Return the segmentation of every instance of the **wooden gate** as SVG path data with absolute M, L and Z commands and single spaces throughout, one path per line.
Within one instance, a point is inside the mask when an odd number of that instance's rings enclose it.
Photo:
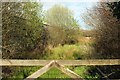
M 53 67 L 55 67 L 62 71 L 64 73 L 71 77 L 71 78 L 79 80 L 85 80 L 77 74 L 72 71 L 64 66 L 67 66 L 65 65 L 70 66 L 77 66 L 84 65 L 88 66 L 89 65 L 93 66 L 97 65 L 101 66 L 99 65 L 120 65 L 120 59 L 103 59 L 87 60 L 13 60 L 5 59 L 1 59 L 0 62 L 0 66 L 45 66 L 43 67 L 29 76 L 25 79 L 23 80 L 34 80 L 34 79 L 39 77 L 40 76 L 45 73 Z

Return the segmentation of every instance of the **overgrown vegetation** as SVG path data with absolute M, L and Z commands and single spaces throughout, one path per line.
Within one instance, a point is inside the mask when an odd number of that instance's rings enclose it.
M 120 54 L 118 53 L 120 53 L 119 46 L 120 48 L 119 42 L 120 44 L 120 36 L 119 38 L 120 34 L 119 35 L 120 31 L 120 22 L 117 16 L 119 16 L 119 14 L 117 12 L 119 12 L 120 10 L 118 9 L 120 4 L 119 4 L 120 2 L 117 2 L 113 3 L 98 3 L 99 5 L 92 10 L 89 10 L 87 14 L 84 16 L 85 22 L 93 27 L 94 27 L 95 43 L 96 44 L 95 47 L 96 53 L 98 56 L 97 58 L 120 58 Z M 116 12 L 114 11 L 115 8 Z M 95 14 L 97 15 L 94 15 Z M 101 54 L 101 57 L 100 56 Z
M 92 53 L 94 50 L 92 47 L 93 44 L 92 41 L 90 42 L 83 42 L 72 45 L 67 45 L 67 44 L 63 46 L 60 45 L 51 49 L 49 49 L 49 53 L 44 57 L 47 59 L 58 59 L 67 60 L 71 59 L 72 60 L 87 59 L 91 59 L 93 57 Z
M 116 58 L 120 58 L 120 49 L 119 51 L 120 45 L 120 13 L 119 15 L 120 9 L 120 1 L 118 2 L 104 3 L 98 3 L 98 6 L 93 8 L 93 10 L 88 10 L 87 14 L 84 14 L 83 18 L 84 18 L 86 23 L 93 27 L 92 30 L 81 30 L 77 21 L 74 17 L 74 15 L 72 11 L 68 8 L 62 5 L 57 4 L 52 7 L 46 11 L 43 11 L 42 6 L 44 6 L 40 3 L 34 2 L 6 2 L 2 3 L 2 54 L 3 52 L 2 57 L 5 59 L 53 59 L 72 60 L 91 59 L 98 58 L 103 59 L 110 58 L 114 59 Z M 110 78 L 110 79 L 119 78 L 120 66 L 71 66 L 73 67 L 67 66 L 70 69 L 75 72 L 79 75 L 87 80 L 94 80 L 92 79 L 99 80 L 104 79 L 106 80 Z M 14 79 L 21 79 L 21 80 L 25 78 L 37 70 L 42 67 L 3 67 L 3 78 Z M 60 71 L 55 68 L 54 68 L 49 71 L 38 78 L 38 80 L 41 78 L 63 78 L 61 79 L 71 78 L 67 76 Z
M 42 15 L 42 5 L 37 3 L 28 2 L 20 3 L 15 2 L 9 3 L 10 2 L 6 2 L 2 4 L 2 31 L 2 43 L 3 53 L 2 57 L 5 58 L 17 58 L 21 59 L 30 58 L 38 58 L 37 56 L 41 57 L 40 56 L 44 53 L 47 42 L 46 43 L 47 37 L 47 35 L 46 30 L 43 25 L 42 20 L 43 22 Z M 30 55 L 29 53 L 30 51 Z M 36 56 L 34 55 L 38 55 Z
M 119 15 L 120 9 L 120 1 L 116 2 L 104 3 L 98 3 L 99 5 L 92 10 L 89 10 L 86 16 L 84 16 L 85 22 L 90 25 L 94 27 L 95 41 L 95 46 L 94 44 L 95 51 L 95 55 L 94 55 L 98 60 L 98 58 L 103 59 L 114 59 L 118 58 L 119 60 L 120 56 L 120 48 L 119 50 L 120 46 L 120 13 Z M 110 79 L 108 78 L 113 79 L 119 79 L 120 77 L 117 76 L 120 76 L 119 71 L 120 73 L 120 66 L 101 66 L 101 67 L 99 66 L 98 68 L 100 72 L 101 78 Z M 116 69 L 116 70 L 113 69 L 117 68 Z M 105 76 L 107 77 L 104 77 Z

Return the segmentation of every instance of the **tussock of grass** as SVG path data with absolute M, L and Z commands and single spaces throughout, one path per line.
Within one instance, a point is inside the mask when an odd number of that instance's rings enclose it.
M 71 60 L 75 59 L 79 60 L 77 59 L 87 59 L 91 57 L 92 50 L 91 52 L 92 46 L 91 48 L 92 43 L 87 43 L 89 44 L 85 43 L 81 43 L 83 44 L 80 43 L 78 44 L 71 45 L 67 45 L 61 46 L 61 45 L 51 49 L 49 55 L 45 56 L 47 60 L 48 59 L 61 59 L 65 60 L 70 59 L 68 60 L 72 59 Z

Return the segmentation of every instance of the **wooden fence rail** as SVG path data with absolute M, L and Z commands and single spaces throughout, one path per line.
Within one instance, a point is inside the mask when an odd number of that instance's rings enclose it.
M 23 80 L 35 80 L 33 79 L 37 78 L 46 72 L 53 67 L 55 67 L 62 71 L 62 72 L 66 74 L 72 78 L 76 80 L 85 80 L 77 74 L 72 71 L 64 66 L 67 66 L 65 65 L 69 66 L 73 66 L 88 65 L 86 66 L 91 65 L 91 66 L 100 65 L 98 66 L 107 65 L 120 65 L 120 59 L 103 59 L 87 60 L 16 60 L 12 59 L 14 60 L 6 59 L 0 59 L 0 66 L 43 66 L 45 67 L 41 68 L 37 71 L 32 74 L 25 79 Z
M 93 65 L 91 66 L 98 65 L 120 65 L 120 59 L 96 59 L 92 60 L 53 60 L 55 61 L 60 64 L 69 66 L 73 66 L 86 65 Z M 0 66 L 44 66 L 52 61 L 52 60 L 18 60 L 12 59 L 14 60 L 10 59 L 0 59 Z

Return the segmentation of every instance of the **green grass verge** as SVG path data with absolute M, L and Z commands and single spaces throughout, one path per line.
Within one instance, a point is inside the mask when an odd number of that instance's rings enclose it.
M 42 67 L 18 67 L 17 69 L 16 67 L 16 72 L 14 72 L 10 77 L 9 75 L 9 79 L 4 79 L 6 80 L 10 80 L 11 77 L 11 80 L 23 80 L 24 79 L 33 73 L 41 68 Z M 63 73 L 63 72 L 56 68 L 51 68 L 51 69 L 42 75 L 40 76 L 36 79 L 34 80 L 39 80 L 44 79 L 42 80 L 46 79 L 45 80 L 54 78 L 64 80 L 68 79 L 66 80 L 72 80 L 70 79 L 71 77 Z M 81 76 L 81 77 L 86 79 L 87 80 L 92 80 L 94 78 L 98 78 L 98 76 L 97 75 L 93 76 L 91 76 L 88 72 L 89 68 L 90 69 L 92 68 L 88 66 L 72 66 L 74 67 L 69 66 L 68 68 L 76 73 Z

